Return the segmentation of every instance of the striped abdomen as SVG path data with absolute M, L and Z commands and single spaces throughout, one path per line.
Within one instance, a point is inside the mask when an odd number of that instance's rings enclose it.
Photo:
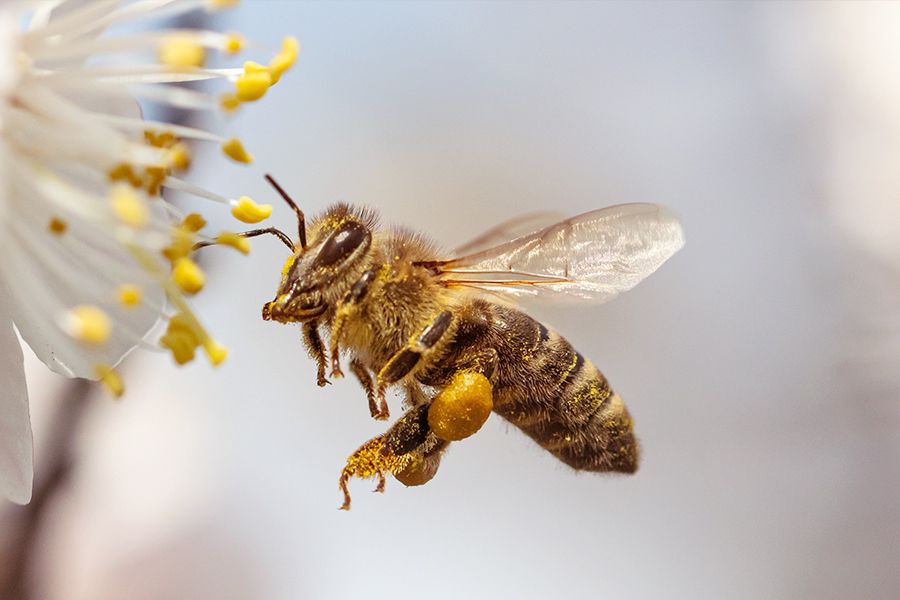
M 633 422 L 621 399 L 613 392 L 604 376 L 563 338 L 520 311 L 480 300 L 474 302 L 458 314 L 459 322 L 455 337 L 445 357 L 444 368 L 465 368 L 465 357 L 490 346 L 497 351 L 497 371 L 494 376 L 494 411 L 519 428 L 562 461 L 578 470 L 634 472 L 638 464 L 638 444 L 633 433 Z

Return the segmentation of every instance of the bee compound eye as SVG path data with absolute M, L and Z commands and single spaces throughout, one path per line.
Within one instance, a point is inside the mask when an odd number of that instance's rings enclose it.
M 371 237 L 369 231 L 358 223 L 352 221 L 346 223 L 329 236 L 320 248 L 312 266 L 317 268 L 334 266 L 346 260 L 358 248 L 369 243 Z

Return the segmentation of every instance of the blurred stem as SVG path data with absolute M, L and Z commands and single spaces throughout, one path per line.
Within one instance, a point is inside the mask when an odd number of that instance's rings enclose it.
M 88 380 L 76 379 L 66 382 L 53 422 L 42 462 L 36 472 L 41 475 L 36 482 L 30 504 L 8 510 L 3 521 L 4 536 L 0 541 L 0 600 L 27 600 L 36 597 L 29 584 L 34 573 L 35 548 L 41 528 L 56 496 L 62 491 L 73 469 L 73 452 L 81 425 L 86 414 L 93 387 Z

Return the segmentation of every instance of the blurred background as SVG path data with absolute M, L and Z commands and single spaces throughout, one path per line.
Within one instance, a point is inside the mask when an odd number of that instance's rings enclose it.
M 346 455 L 385 427 L 369 418 L 363 393 L 351 379 L 320 390 L 296 329 L 259 320 L 260 306 L 273 296 L 285 252 L 275 239 L 257 239 L 250 257 L 208 250 L 209 285 L 195 303 L 208 325 L 232 352 L 217 371 L 200 362 L 176 371 L 168 354 L 135 353 L 125 363 L 129 392 L 120 404 L 91 392 L 67 457 L 68 476 L 46 505 L 40 527 L 29 533 L 30 581 L 35 598 L 78 600 L 209 598 L 635 598 L 895 598 L 900 596 L 900 40 L 900 3 L 316 3 L 247 1 L 212 24 L 274 45 L 287 33 L 302 40 L 301 60 L 264 102 L 228 124 L 257 156 L 252 168 L 225 169 L 214 151 L 198 161 L 191 178 L 213 191 L 273 199 L 276 223 L 289 232 L 295 222 L 261 178 L 271 171 L 310 215 L 339 200 L 377 207 L 385 223 L 419 228 L 450 248 L 514 214 L 551 209 L 573 214 L 620 202 L 647 201 L 667 205 L 683 218 L 688 245 L 653 277 L 606 306 L 589 308 L 536 308 L 530 312 L 558 330 L 599 367 L 630 406 L 645 454 L 635 477 L 577 475 L 495 416 L 478 435 L 451 448 L 432 483 L 409 489 L 390 479 L 384 496 L 369 494 L 375 482 L 353 482 L 353 511 L 341 513 L 337 478 Z M 72 384 L 50 374 L 32 356 L 29 371 L 39 482 L 50 476 L 44 463 L 60 440 L 53 417 L 70 408 Z M 7 505 L 0 526 L 11 528 L 23 510 Z

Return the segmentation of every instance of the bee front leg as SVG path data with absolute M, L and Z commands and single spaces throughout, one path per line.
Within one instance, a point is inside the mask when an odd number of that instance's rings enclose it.
M 331 371 L 332 377 L 339 378 L 343 377 L 339 362 L 340 340 L 346 321 L 359 304 L 365 298 L 371 284 L 376 278 L 377 272 L 373 268 L 363 273 L 361 277 L 354 284 L 337 306 L 330 336 L 330 345 Z
M 303 334 L 305 344 L 311 356 L 315 360 L 317 367 L 317 383 L 319 387 L 323 387 L 331 382 L 325 377 L 326 367 L 326 361 L 325 348 L 320 336 L 317 322 L 307 322 L 303 324 Z
M 424 355 L 436 345 L 447 331 L 452 321 L 452 313 L 448 311 L 443 311 L 426 327 L 414 341 L 395 353 L 377 375 L 376 388 L 376 393 L 378 401 L 378 413 L 375 419 L 384 420 L 389 417 L 389 410 L 386 400 L 386 390 L 388 386 L 399 381 L 408 375 L 420 362 Z

